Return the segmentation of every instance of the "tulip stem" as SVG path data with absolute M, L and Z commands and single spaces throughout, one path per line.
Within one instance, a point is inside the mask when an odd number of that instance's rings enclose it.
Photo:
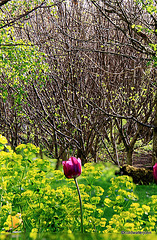
M 77 181 L 78 180 L 74 177 L 75 182 L 77 189 L 79 197 L 80 207 L 81 221 L 81 233 L 83 233 L 83 212 L 82 203 L 81 196 L 79 188 Z

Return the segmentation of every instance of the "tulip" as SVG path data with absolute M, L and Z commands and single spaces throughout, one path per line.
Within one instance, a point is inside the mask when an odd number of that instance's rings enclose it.
M 155 163 L 155 165 L 153 167 L 153 175 L 156 182 L 157 180 L 157 163 Z
M 71 157 L 66 161 L 64 161 L 62 162 L 63 166 L 64 174 L 66 178 L 74 178 L 74 179 L 76 186 L 79 197 L 80 207 L 81 223 L 81 231 L 83 234 L 83 216 L 82 203 L 81 196 L 79 188 L 77 181 L 77 179 L 76 178 L 81 175 L 82 169 L 81 164 L 81 160 L 80 158 L 76 159 L 75 157 Z
M 82 170 L 81 165 L 81 159 L 78 158 L 77 160 L 75 157 L 71 157 L 67 160 L 69 161 L 64 161 L 62 162 L 63 166 L 64 173 L 67 179 L 68 178 L 75 178 L 79 176 L 80 176 Z

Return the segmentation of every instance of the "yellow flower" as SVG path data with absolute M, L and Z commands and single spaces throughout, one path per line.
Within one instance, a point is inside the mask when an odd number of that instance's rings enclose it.
M 0 137 L 0 143 L 4 145 L 8 143 L 7 139 L 3 136 L 1 134 Z
M 127 223 L 129 222 L 125 223 L 124 227 L 127 229 L 131 230 L 130 231 L 134 230 L 134 223 Z
M 93 210 L 96 209 L 96 206 L 93 205 L 89 203 L 88 204 L 84 204 L 84 208 L 89 210 Z
M 124 198 L 121 196 L 117 196 L 116 199 L 117 203 L 119 203 L 124 202 Z
M 106 206 L 111 207 L 112 206 L 112 202 L 109 198 L 105 198 L 104 203 Z
M 113 206 L 114 211 L 117 212 L 121 212 L 123 209 L 123 207 L 115 206 Z
M 122 211 L 120 214 L 120 215 L 124 220 L 125 218 L 125 220 L 130 218 L 130 212 L 128 211 Z
M 106 221 L 106 218 L 101 218 L 100 225 L 101 227 L 105 227 L 106 223 L 107 219 Z
M 115 229 L 114 228 L 112 233 L 118 233 L 118 230 Z
M 152 222 L 154 221 L 154 223 L 157 219 L 156 217 L 152 216 L 148 216 L 149 221 Z
M 33 240 L 37 239 L 38 231 L 38 229 L 37 228 L 33 228 L 30 234 L 30 238 L 34 239 Z
M 98 208 L 97 207 L 97 212 L 100 216 L 101 215 L 103 214 L 103 210 L 102 210 Z
M 100 201 L 100 197 L 92 197 L 91 199 L 91 203 L 96 204 L 98 204 Z
M 143 211 L 142 208 L 137 208 L 136 211 L 137 215 L 143 215 Z
M 136 214 L 132 213 L 129 214 L 130 218 L 131 219 L 136 218 Z
M 146 205 L 142 205 L 142 208 L 146 215 L 147 213 L 147 216 L 150 211 L 150 207 Z
M 134 185 L 132 182 L 126 182 L 126 187 L 129 189 L 133 189 Z
M 157 199 L 153 199 L 152 202 L 152 204 L 155 204 L 153 205 L 157 204 Z
M 129 206 L 133 208 L 137 208 L 141 205 L 138 203 L 133 203 Z
M 24 149 L 24 153 L 28 153 L 30 151 L 28 149 Z

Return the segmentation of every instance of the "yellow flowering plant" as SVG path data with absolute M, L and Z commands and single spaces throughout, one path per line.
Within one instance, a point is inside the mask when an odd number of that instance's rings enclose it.
M 109 207 L 113 207 L 116 212 L 120 212 L 124 210 L 127 210 L 132 202 L 133 201 L 137 201 L 138 199 L 138 197 L 134 194 L 134 190 L 135 186 L 131 177 L 124 175 L 125 176 L 120 176 L 112 178 L 111 181 L 111 186 L 109 187 L 108 196 L 109 197 L 104 200 L 104 204 Z
M 147 205 L 143 204 L 141 207 L 138 201 L 138 197 L 134 193 L 135 186 L 132 179 L 128 176 L 120 176 L 111 179 L 112 184 L 108 192 L 108 197 L 104 201 L 105 206 L 113 209 L 115 213 L 113 215 L 106 226 L 104 233 L 116 233 L 132 231 L 135 232 L 146 232 L 150 231 L 152 232 L 156 232 L 157 216 L 157 209 L 156 205 L 157 201 L 157 196 L 155 195 L 151 197 L 151 201 Z
M 36 157 L 36 155 L 40 149 L 31 144 L 22 144 L 17 147 L 14 152 L 7 144 L 7 141 L 4 141 L 5 138 L 0 138 L 2 139 L 1 143 L 3 147 L 0 153 L 0 161 L 1 165 L 0 178 L 1 205 L 0 214 L 0 228 L 3 232 L 7 227 L 13 232 L 15 229 L 16 217 L 19 212 L 21 214 L 22 224 L 17 225 L 16 227 L 22 231 L 32 231 L 32 229 L 38 229 L 38 232 L 47 231 L 52 231 L 56 232 L 65 231 L 78 231 L 80 224 L 80 219 L 78 215 L 79 207 L 77 199 L 77 193 L 73 188 L 72 183 L 64 179 L 64 175 L 62 171 L 54 169 L 50 161 L 46 159 L 40 159 Z M 96 186 L 82 183 L 80 186 L 81 193 L 84 204 L 84 226 L 85 232 L 89 232 L 100 231 L 105 226 L 106 220 L 103 216 L 103 209 L 98 208 L 99 203 L 104 190 L 100 186 Z M 85 171 L 88 175 L 92 168 L 93 173 L 97 179 L 100 178 L 100 169 L 97 169 L 94 173 L 94 167 L 88 164 Z M 13 219 L 14 221 L 11 229 L 10 223 Z M 4 144 L 7 149 L 7 151 L 4 151 Z
M 51 162 L 46 159 L 41 159 L 37 157 L 39 148 L 29 143 L 20 145 L 13 151 L 3 136 L 0 136 L 0 163 L 1 167 L 0 176 L 0 194 L 1 198 L 0 209 L 0 232 L 11 231 L 31 232 L 32 235 L 42 232 L 79 232 L 81 219 L 78 213 L 79 209 L 78 195 L 72 180 L 64 178 L 64 171 L 55 170 Z M 87 163 L 82 169 L 82 173 L 79 180 L 79 186 L 81 193 L 83 209 L 84 225 L 84 232 L 113 233 L 130 230 L 135 231 L 150 231 L 155 232 L 157 224 L 157 196 L 153 195 L 150 199 L 150 203 L 139 205 L 138 198 L 134 193 L 135 186 L 131 178 L 127 176 L 122 176 L 114 177 L 114 170 L 101 164 L 97 164 Z M 106 209 L 112 209 L 112 213 L 111 217 L 106 217 Z M 108 184 L 108 192 L 103 188 L 104 184 Z M 111 180 L 109 185 L 109 179 Z

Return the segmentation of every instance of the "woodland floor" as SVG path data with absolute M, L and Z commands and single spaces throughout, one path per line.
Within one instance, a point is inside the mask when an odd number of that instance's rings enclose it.
M 138 168 L 142 168 L 142 167 L 147 169 L 150 168 L 148 169 L 152 168 L 152 154 L 150 153 L 134 153 L 133 156 L 133 166 Z M 122 159 L 125 159 L 124 155 L 122 158 L 122 156 L 120 157 L 124 165 L 125 161 Z
M 152 155 L 150 153 L 146 154 L 147 153 L 142 153 L 138 155 L 134 154 L 133 159 L 133 166 L 138 167 L 151 168 L 152 166 Z

